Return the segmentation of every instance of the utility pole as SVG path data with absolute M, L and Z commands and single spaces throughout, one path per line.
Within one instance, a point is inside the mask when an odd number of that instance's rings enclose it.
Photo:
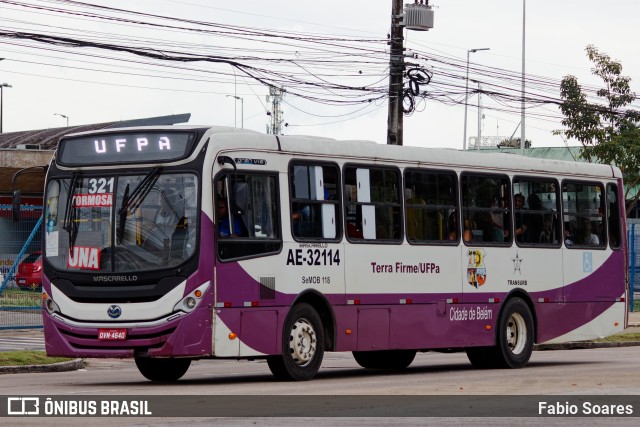
M 405 64 L 404 62 L 403 29 L 422 31 L 426 31 L 433 28 L 434 15 L 432 9 L 429 5 L 429 0 L 415 0 L 415 4 L 406 4 L 403 10 L 403 0 L 392 0 L 391 32 L 389 42 L 390 54 L 389 96 L 388 127 L 387 144 L 394 145 L 403 145 L 403 104 L 404 86 L 403 81 Z
M 266 98 L 267 102 L 271 104 L 271 111 L 266 112 L 270 117 L 270 124 L 267 125 L 267 133 L 277 135 L 281 134 L 282 132 L 283 113 L 281 107 L 282 100 L 284 96 L 284 89 L 277 88 L 273 86 L 269 86 L 269 94 Z
M 388 129 L 387 144 L 394 145 L 403 145 L 403 112 L 402 108 L 403 90 L 404 57 L 403 38 L 403 0 L 393 0 L 392 10 L 390 40 L 389 39 L 390 50 L 390 65 L 389 88 Z
M 464 116 L 463 139 L 463 151 L 467 150 L 467 114 L 469 94 L 469 71 L 470 57 L 470 53 L 477 53 L 475 52 L 490 50 L 490 48 L 477 48 L 475 49 L 471 49 L 467 50 L 466 76 L 465 81 L 465 109 Z
M 478 130 L 477 135 L 476 150 L 479 150 L 481 145 L 482 137 L 481 135 L 482 131 L 482 114 L 481 93 L 481 84 L 478 80 L 477 85 L 478 83 Z

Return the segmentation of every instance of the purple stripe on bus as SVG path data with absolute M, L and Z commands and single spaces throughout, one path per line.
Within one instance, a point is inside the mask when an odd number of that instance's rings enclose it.
M 457 345 L 471 345 L 478 333 L 486 335 L 485 325 L 495 325 L 501 303 L 488 303 L 490 298 L 496 298 L 503 302 L 507 294 L 503 292 L 484 292 L 471 294 L 463 293 L 416 294 L 398 293 L 376 294 L 336 294 L 324 295 L 331 305 L 336 319 L 338 348 L 343 341 L 347 349 L 354 349 L 348 338 L 341 335 L 340 328 L 357 330 L 358 326 L 353 318 L 356 311 L 381 309 L 395 311 L 403 314 L 390 319 L 373 316 L 367 322 L 367 326 L 373 326 L 374 336 L 392 325 L 405 321 L 415 325 L 429 325 L 413 329 L 416 339 L 401 340 L 402 334 L 391 333 L 394 339 L 402 341 L 404 345 L 395 344 L 395 348 L 409 348 L 413 345 L 419 348 L 445 348 Z M 542 342 L 561 336 L 589 322 L 611 307 L 625 292 L 615 284 L 624 283 L 624 251 L 614 251 L 601 267 L 587 277 L 564 287 L 529 293 L 534 305 L 534 311 L 538 324 L 538 341 Z M 259 284 L 237 262 L 218 264 L 218 301 L 230 301 L 236 308 L 241 301 L 259 301 Z M 492 321 L 484 322 L 481 329 L 468 328 L 450 320 L 448 314 L 433 318 L 438 301 L 442 302 L 458 297 L 460 304 L 446 304 L 449 311 L 466 307 L 467 312 L 488 310 L 492 312 Z M 297 296 L 276 292 L 275 300 L 259 302 L 264 305 L 285 307 L 278 309 L 278 331 L 281 327 L 288 306 Z M 272 348 L 272 339 L 259 336 L 240 334 L 243 342 L 256 350 Z M 275 311 L 264 309 L 264 323 L 257 322 L 260 315 L 256 315 L 254 329 L 260 330 L 260 324 L 272 331 L 274 323 L 271 314 Z M 225 323 L 232 317 L 240 316 L 237 310 L 246 313 L 254 309 L 234 309 L 221 309 L 220 316 Z M 386 305 L 398 303 L 400 299 L 411 299 L 413 304 L 392 306 L 390 310 Z M 348 300 L 359 300 L 359 305 L 345 305 Z M 219 286 L 224 283 L 234 283 L 233 287 Z M 468 304 L 464 304 L 469 297 L 474 298 Z M 440 332 L 446 337 L 437 337 Z M 478 302 L 479 295 L 484 302 Z M 549 302 L 537 303 L 545 299 Z M 413 342 L 407 347 L 407 342 Z
M 111 357 L 133 357 L 135 349 L 148 350 L 148 356 L 186 356 L 209 355 L 212 351 L 212 336 L 211 313 L 208 307 L 201 306 L 184 317 L 163 323 L 157 326 L 145 327 L 127 328 L 127 337 L 125 341 L 101 341 L 97 339 L 99 328 L 75 327 L 55 320 L 45 312 L 43 322 L 46 334 L 46 350 L 49 355 L 54 356 Z M 110 328 L 118 328 L 118 324 L 112 324 Z

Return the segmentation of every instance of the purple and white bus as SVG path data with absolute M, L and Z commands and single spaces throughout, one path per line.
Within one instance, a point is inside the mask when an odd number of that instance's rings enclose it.
M 512 155 L 392 146 L 321 138 L 267 135 L 238 129 L 176 126 L 117 129 L 68 135 L 61 140 L 47 174 L 43 228 L 43 311 L 47 354 L 52 356 L 134 358 L 142 375 L 153 381 L 174 381 L 184 375 L 193 359 L 265 359 L 275 377 L 303 381 L 316 376 L 326 351 L 351 351 L 358 364 L 368 369 L 403 369 L 410 365 L 417 352 L 465 350 L 473 366 L 518 368 L 528 364 L 534 344 L 592 339 L 617 333 L 625 329 L 627 288 L 624 195 L 621 171 L 611 166 L 535 159 Z

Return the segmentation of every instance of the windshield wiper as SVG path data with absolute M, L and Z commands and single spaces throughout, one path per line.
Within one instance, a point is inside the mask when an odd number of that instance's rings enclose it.
M 71 231 L 70 219 L 73 206 L 73 200 L 75 193 L 75 189 L 79 174 L 79 172 L 73 172 L 71 179 L 69 190 L 69 194 L 67 200 L 65 208 L 65 213 L 63 221 L 63 229 L 68 232 Z
M 71 179 L 67 201 L 65 208 L 65 215 L 63 221 L 63 229 L 69 233 L 69 242 L 70 250 L 73 251 L 73 250 L 78 232 L 78 228 L 74 198 L 77 185 L 80 176 L 80 172 L 73 172 Z
M 124 236 L 125 225 L 128 214 L 128 212 L 137 209 L 154 186 L 159 177 L 161 171 L 161 167 L 155 167 L 146 175 L 129 196 L 129 184 L 127 184 L 120 209 L 118 210 L 119 220 L 118 228 L 116 232 L 117 242 L 119 244 L 121 243 Z

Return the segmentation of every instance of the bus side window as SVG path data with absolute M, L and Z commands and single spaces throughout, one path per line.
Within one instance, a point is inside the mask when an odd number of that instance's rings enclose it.
M 607 219 L 609 238 L 611 248 L 620 248 L 621 243 L 620 232 L 620 209 L 618 201 L 618 186 L 615 184 L 608 184 L 607 187 L 606 199 L 607 211 Z
M 340 238 L 339 203 L 339 190 L 341 186 L 339 182 L 339 167 L 334 164 L 318 164 L 306 162 L 300 162 L 291 164 L 289 174 L 291 202 L 291 213 L 292 235 L 297 239 L 309 239 L 313 240 L 322 239 L 336 240 Z
M 511 241 L 511 217 L 509 201 L 510 187 L 510 181 L 506 175 L 488 174 L 471 174 L 463 173 L 461 179 L 462 207 L 462 213 L 465 229 L 463 239 L 466 243 L 469 237 L 474 245 L 481 243 L 485 244 L 509 245 Z
M 261 173 L 235 173 L 223 174 L 216 179 L 215 187 L 217 208 L 228 207 L 222 211 L 218 210 L 216 218 L 218 241 L 218 257 L 223 260 L 252 257 L 278 252 L 282 245 L 280 234 L 278 199 L 277 191 L 278 187 L 277 175 L 273 175 Z M 224 230 L 229 230 L 228 235 L 221 234 L 222 229 L 220 222 L 224 215 L 230 227 L 225 226 Z M 230 218 L 233 218 L 233 225 L 229 224 Z
M 570 222 L 570 228 L 565 227 L 565 235 L 569 230 L 570 238 L 565 237 L 565 244 L 575 248 L 596 247 L 604 249 L 606 245 L 606 233 L 604 223 L 605 208 L 604 187 L 601 183 L 584 181 L 565 181 L 562 185 L 562 198 L 564 207 L 565 223 Z
M 457 211 L 458 206 L 457 189 L 457 178 L 454 172 L 419 169 L 407 169 L 405 173 L 404 187 L 406 228 L 407 240 L 412 243 L 457 242 L 459 238 Z
M 400 195 L 400 174 L 397 168 L 370 167 L 363 165 L 345 165 L 344 170 L 345 194 L 345 204 L 344 208 L 348 238 L 354 240 L 400 242 L 402 238 L 402 220 Z
M 559 247 L 562 241 L 561 231 L 559 198 L 557 181 L 552 179 L 536 177 L 526 177 L 516 176 L 513 181 L 515 197 L 514 202 L 515 207 L 516 229 L 522 225 L 524 230 L 522 234 L 515 233 L 517 244 L 541 246 L 554 246 Z M 521 199 L 517 204 L 517 198 Z

